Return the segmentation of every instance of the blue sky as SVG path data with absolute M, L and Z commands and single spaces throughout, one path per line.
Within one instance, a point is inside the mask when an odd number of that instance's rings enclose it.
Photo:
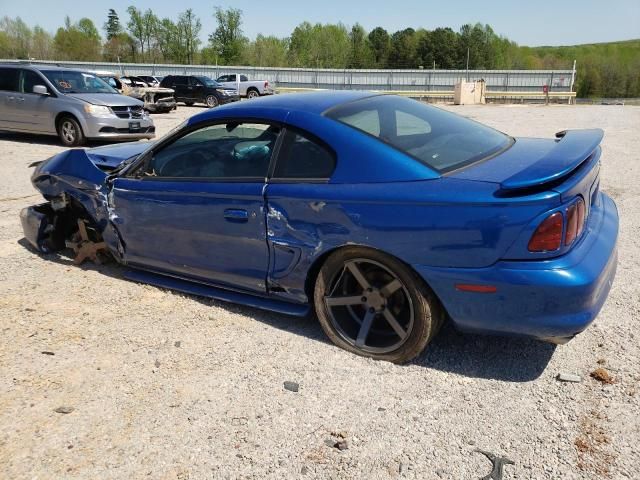
M 482 1 L 460 0 L 439 1 L 419 0 L 370 1 L 358 0 L 316 0 L 308 2 L 286 0 L 182 1 L 169 0 L 135 1 L 108 0 L 68 1 L 0 0 L 0 15 L 20 16 L 30 25 L 39 24 L 52 32 L 63 23 L 66 14 L 75 21 L 82 17 L 90 17 L 100 29 L 105 20 L 108 8 L 113 8 L 126 20 L 126 7 L 133 4 L 142 9 L 151 8 L 158 16 L 176 19 L 179 12 L 191 6 L 203 23 L 202 39 L 206 41 L 207 35 L 216 27 L 212 14 L 214 5 L 239 7 L 244 13 L 244 33 L 252 39 L 258 33 L 286 36 L 302 21 L 333 23 L 340 21 L 348 25 L 359 21 L 368 31 L 380 25 L 391 32 L 408 26 L 431 29 L 441 26 L 450 26 L 456 30 L 464 23 L 477 21 L 491 24 L 495 31 L 523 45 L 568 45 L 640 38 L 640 0 L 562 0 L 558 2 L 547 1 L 489 0 Z

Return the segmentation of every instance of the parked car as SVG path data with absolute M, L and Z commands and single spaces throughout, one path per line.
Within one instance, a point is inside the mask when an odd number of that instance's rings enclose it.
M 91 73 L 77 70 L 53 66 L 21 64 L 0 64 L 0 130 L 57 135 L 63 144 L 69 146 L 82 145 L 86 139 L 119 140 L 134 140 L 155 137 L 155 129 L 153 121 L 145 114 L 142 101 L 121 95 L 105 82 Z
M 216 81 L 225 86 L 238 89 L 239 94 L 241 97 L 254 98 L 265 95 L 270 95 L 275 92 L 267 80 L 249 80 L 246 75 L 238 74 L 227 74 L 219 77 Z
M 164 88 L 172 88 L 175 92 L 176 101 L 183 102 L 187 105 L 190 106 L 196 103 L 203 103 L 209 107 L 213 107 L 237 101 L 240 99 L 237 92 L 234 88 L 226 87 L 205 76 L 170 75 L 164 77 L 160 85 Z
M 138 77 L 142 79 L 144 81 L 150 86 L 154 87 L 158 87 L 160 84 L 163 77 L 158 76 L 144 75 L 139 75 Z
M 352 91 L 280 95 L 254 102 L 237 103 L 198 114 L 156 143 L 64 151 L 39 165 L 32 176 L 33 185 L 50 202 L 22 210 L 21 216 L 25 237 L 39 251 L 52 252 L 70 242 L 77 250 L 76 262 L 106 252 L 128 267 L 128 278 L 190 293 L 301 316 L 314 308 L 324 331 L 334 343 L 354 353 L 395 362 L 404 362 L 421 353 L 447 317 L 461 329 L 497 334 L 524 335 L 556 343 L 566 342 L 591 324 L 606 300 L 616 271 L 618 218 L 615 202 L 600 190 L 601 129 L 559 132 L 554 139 L 516 139 L 468 119 L 407 98 Z
M 128 75 L 126 76 L 122 76 L 121 79 L 123 82 L 127 82 L 128 85 L 134 88 L 137 87 L 146 87 L 150 86 L 145 80 L 138 76 L 134 76 Z

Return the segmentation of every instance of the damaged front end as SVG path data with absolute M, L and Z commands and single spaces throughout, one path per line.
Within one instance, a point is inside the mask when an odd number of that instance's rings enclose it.
M 88 259 L 99 263 L 110 255 L 121 261 L 124 247 L 114 226 L 111 221 L 111 211 L 108 201 L 108 172 L 95 165 L 91 158 L 91 154 L 84 150 L 69 150 L 53 157 L 37 166 L 31 179 L 34 186 L 49 202 L 24 208 L 20 213 L 21 221 L 25 238 L 35 249 L 43 253 L 50 253 L 69 248 L 73 249 L 75 256 L 74 263 L 78 264 Z

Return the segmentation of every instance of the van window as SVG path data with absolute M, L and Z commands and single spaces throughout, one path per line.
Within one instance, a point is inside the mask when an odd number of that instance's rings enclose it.
M 20 91 L 24 93 L 33 93 L 34 86 L 39 85 L 46 86 L 45 82 L 36 72 L 29 70 L 22 70 L 21 87 Z
M 18 74 L 19 70 L 15 68 L 7 67 L 0 67 L 0 90 L 9 91 L 18 91 Z

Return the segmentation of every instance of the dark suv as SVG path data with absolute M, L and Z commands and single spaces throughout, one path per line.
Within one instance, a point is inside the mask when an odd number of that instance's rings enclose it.
M 213 107 L 232 102 L 238 101 L 240 98 L 236 89 L 223 86 L 210 78 L 205 76 L 170 75 L 163 78 L 160 86 L 164 88 L 172 88 L 175 92 L 174 96 L 177 102 L 183 102 L 190 107 L 195 103 L 204 103 L 209 107 Z

